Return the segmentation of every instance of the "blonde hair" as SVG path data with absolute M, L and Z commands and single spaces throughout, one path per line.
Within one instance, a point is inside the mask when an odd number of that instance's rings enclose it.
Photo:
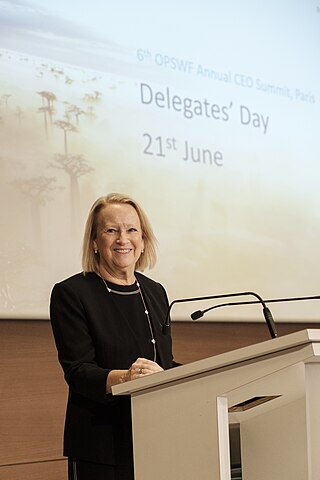
M 125 194 L 117 193 L 112 193 L 108 195 L 98 198 L 91 207 L 86 223 L 83 241 L 82 263 L 83 273 L 92 272 L 99 273 L 99 253 L 95 254 L 93 247 L 93 242 L 97 235 L 98 215 L 102 209 L 111 204 L 130 204 L 136 211 L 140 220 L 142 231 L 142 235 L 144 242 L 144 253 L 141 254 L 135 265 L 135 269 L 142 271 L 147 268 L 152 269 L 156 262 L 157 256 L 156 251 L 157 241 L 152 229 L 151 225 L 145 213 L 137 202 Z

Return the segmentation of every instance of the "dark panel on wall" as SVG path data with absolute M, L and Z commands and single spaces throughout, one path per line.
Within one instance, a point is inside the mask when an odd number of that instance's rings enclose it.
M 187 363 L 257 343 L 271 339 L 265 323 L 239 322 L 196 322 L 184 321 L 172 323 L 172 330 L 174 353 L 176 360 L 182 363 Z M 279 337 L 290 333 L 308 328 L 313 329 L 318 328 L 320 324 L 300 322 L 302 323 L 277 323 L 277 329 Z
M 61 457 L 61 440 L 63 432 L 63 418 L 67 392 L 60 367 L 57 362 L 49 321 L 0 321 L 0 331 L 1 387 L 0 414 L 1 433 L 0 460 L 1 465 L 16 463 L 50 460 Z
M 67 464 L 66 460 L 58 460 L 60 461 L 45 462 L 41 463 L 29 464 L 15 465 L 3 467 L 0 467 L 0 479 L 3 480 L 67 480 Z

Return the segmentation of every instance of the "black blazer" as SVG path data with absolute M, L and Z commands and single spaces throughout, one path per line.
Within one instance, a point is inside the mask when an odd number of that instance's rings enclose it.
M 117 309 L 101 278 L 94 273 L 79 273 L 55 285 L 51 295 L 50 310 L 51 322 L 59 358 L 69 390 L 64 437 L 64 455 L 72 458 L 115 465 L 132 463 L 132 443 L 130 398 L 126 396 L 114 397 L 110 394 L 106 394 L 106 378 L 111 369 L 128 369 L 141 354 L 138 337 L 133 326 L 127 319 L 119 318 L 120 313 Z M 171 334 L 163 335 L 162 328 L 168 308 L 168 301 L 166 293 L 162 285 L 139 273 L 136 273 L 149 310 L 156 342 L 159 363 L 165 370 L 177 365 L 173 360 Z

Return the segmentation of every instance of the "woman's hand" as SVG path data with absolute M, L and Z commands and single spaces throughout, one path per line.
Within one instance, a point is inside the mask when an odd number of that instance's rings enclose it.
M 107 393 L 111 393 L 111 389 L 114 385 L 136 379 L 148 375 L 163 371 L 163 368 L 153 361 L 143 358 L 138 358 L 131 366 L 128 370 L 111 370 L 108 375 L 107 379 L 106 390 Z
M 157 373 L 164 370 L 164 369 L 155 362 L 148 359 L 142 358 L 138 358 L 131 366 L 128 372 L 126 381 L 135 379 L 143 377 L 143 376 L 152 374 Z

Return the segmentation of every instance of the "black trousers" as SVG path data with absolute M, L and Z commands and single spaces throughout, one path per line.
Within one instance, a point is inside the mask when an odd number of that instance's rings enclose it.
M 134 474 L 133 467 L 129 466 L 115 466 L 89 462 L 68 458 L 68 480 L 134 480 Z

